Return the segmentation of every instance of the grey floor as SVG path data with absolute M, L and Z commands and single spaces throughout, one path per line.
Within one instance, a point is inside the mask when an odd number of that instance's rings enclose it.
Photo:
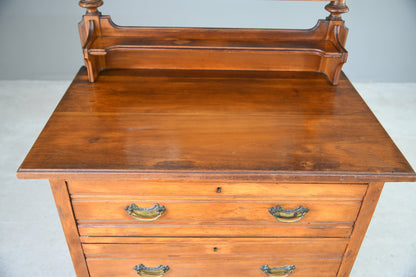
M 0 276 L 75 276 L 48 182 L 44 180 L 18 180 L 15 175 L 16 170 L 38 135 L 69 83 L 68 81 L 57 82 L 35 81 L 0 81 L 0 149 Z M 387 183 L 383 192 L 374 216 L 353 269 L 351 276 L 355 277 L 362 276 L 374 277 L 387 276 L 415 277 L 416 271 L 416 183 Z M 416 84 L 379 84 L 361 83 L 355 85 L 413 167 L 416 168 Z

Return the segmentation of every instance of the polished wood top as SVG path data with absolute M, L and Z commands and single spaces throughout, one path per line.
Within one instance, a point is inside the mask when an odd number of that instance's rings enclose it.
M 251 176 L 299 181 L 415 181 L 415 173 L 343 73 L 339 85 L 333 87 L 322 73 L 164 70 L 113 70 L 103 71 L 95 83 L 88 83 L 86 68 L 82 68 L 66 93 L 17 173 L 21 178 L 44 178 L 54 176 L 92 176 L 104 173 L 108 174 L 139 177 L 147 174 L 181 176 L 217 174 L 229 178 L 241 176 Z

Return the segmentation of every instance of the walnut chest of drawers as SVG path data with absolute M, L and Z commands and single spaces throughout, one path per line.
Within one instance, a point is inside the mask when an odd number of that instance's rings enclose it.
M 370 221 L 384 183 L 388 181 L 414 181 L 416 175 L 345 76 L 341 74 L 338 86 L 332 86 L 322 73 L 257 72 L 247 71 L 115 70 L 103 71 L 95 83 L 89 83 L 86 68 L 81 69 L 18 171 L 20 178 L 49 178 L 77 275 L 82 276 L 219 276 L 348 276 Z

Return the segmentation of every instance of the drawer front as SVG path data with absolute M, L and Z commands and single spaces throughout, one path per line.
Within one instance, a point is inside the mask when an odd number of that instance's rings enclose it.
M 143 224 L 141 223 L 144 222 L 137 219 L 126 211 L 126 207 L 131 206 L 132 203 L 141 208 L 149 208 L 156 204 L 165 207 L 165 211 L 159 213 L 161 216 L 154 220 L 153 223 L 164 222 L 188 222 L 192 221 L 205 222 L 226 222 L 269 223 L 279 224 L 279 222 L 268 210 L 278 205 L 284 209 L 293 209 L 299 206 L 307 208 L 308 210 L 302 219 L 299 216 L 299 223 L 305 224 L 331 222 L 350 223 L 355 221 L 361 202 L 326 202 L 282 201 L 276 202 L 272 201 L 260 200 L 255 202 L 249 201 L 218 202 L 214 199 L 198 200 L 189 200 L 185 202 L 182 200 L 165 200 L 161 199 L 146 201 L 139 199 L 132 199 L 131 201 L 91 202 L 94 200 L 84 201 L 74 201 L 73 206 L 76 219 L 82 222 L 107 221 Z
M 278 237 L 282 236 L 305 237 L 349 237 L 367 187 L 365 184 L 291 184 L 267 182 L 193 181 L 118 180 L 75 180 L 68 180 L 68 186 L 80 234 L 84 236 L 222 236 Z M 145 209 L 157 204 L 164 206 L 167 210 L 153 221 L 140 221 L 130 216 L 124 209 L 132 204 Z M 309 210 L 298 222 L 287 223 L 279 222 L 268 210 L 278 205 L 285 209 L 293 209 L 301 205 Z
M 195 199 L 170 199 L 156 198 L 152 200 L 135 199 L 125 200 L 110 199 L 112 200 L 86 199 L 73 200 L 73 209 L 81 235 L 96 236 L 169 236 L 173 235 L 178 236 L 303 236 L 311 237 L 318 236 L 338 237 L 348 236 L 359 211 L 361 202 L 355 201 L 334 202 L 314 201 L 273 201 L 261 199 L 255 201 L 235 200 L 219 201 L 215 198 Z M 301 205 L 309 210 L 305 215 L 294 219 L 298 222 L 280 222 L 286 218 L 275 218 L 269 210 L 278 205 L 285 209 L 293 209 Z M 153 221 L 145 221 L 140 217 L 133 217 L 124 209 L 133 203 L 142 208 L 148 208 L 157 203 L 166 209 L 150 219 Z
M 190 196 L 211 196 L 223 198 L 230 197 L 267 197 L 275 199 L 283 199 L 289 197 L 299 199 L 322 199 L 361 200 L 366 192 L 367 184 L 291 184 L 268 182 L 241 182 L 219 181 L 170 181 L 162 180 L 158 181 L 134 180 L 82 180 L 74 179 L 68 181 L 68 187 L 70 195 L 75 198 L 90 197 L 91 195 L 111 198 L 115 196 L 123 196 L 127 198 L 134 196 L 161 196 L 165 197 Z
M 340 265 L 340 260 L 327 260 L 315 259 L 311 260 L 271 259 L 265 259 L 261 260 L 255 259 L 229 259 L 225 260 L 211 259 L 169 259 L 151 259 L 143 261 L 139 259 L 133 260 L 128 259 L 116 260 L 109 259 L 99 260 L 86 260 L 91 277 L 135 277 L 140 276 L 134 268 L 138 265 L 145 263 L 144 266 L 156 267 L 160 265 L 168 265 L 169 269 L 164 276 L 169 277 L 238 277 L 244 276 L 257 277 L 264 277 L 268 276 L 259 269 L 264 265 L 268 265 L 271 267 L 275 267 L 295 265 L 295 268 L 290 276 L 297 277 L 335 277 Z M 286 275 L 270 275 L 273 276 L 288 276 Z M 163 275 L 153 275 L 157 277 Z M 150 275 L 142 275 L 149 277 Z
M 91 276 L 138 276 L 133 267 L 142 264 L 149 267 L 155 267 L 161 265 L 170 267 L 165 276 L 268 276 L 259 268 L 264 265 L 275 267 L 294 265 L 293 276 L 334 276 L 338 268 L 347 243 L 347 239 L 295 239 L 291 238 L 281 239 L 252 238 L 248 239 L 236 238 L 223 239 L 207 238 L 126 238 L 121 240 L 129 243 L 99 243 L 95 244 L 85 243 L 83 246 Z

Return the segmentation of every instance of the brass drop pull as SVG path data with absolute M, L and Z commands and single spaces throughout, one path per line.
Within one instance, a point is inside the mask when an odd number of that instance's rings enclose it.
M 272 267 L 272 268 L 267 265 L 264 265 L 259 268 L 268 276 L 271 277 L 286 277 L 292 274 L 293 270 L 295 270 L 295 265 L 291 265 L 280 267 Z
M 309 210 L 307 207 L 299 206 L 297 208 L 289 210 L 283 208 L 279 205 L 276 206 L 271 208 L 270 207 L 269 211 L 278 221 L 288 223 L 292 222 L 296 222 L 302 219 L 306 214 Z
M 125 209 L 129 215 L 138 220 L 143 221 L 153 221 L 158 219 L 166 210 L 167 209 L 163 206 L 158 205 L 160 204 L 156 204 L 149 208 L 143 208 L 139 207 L 135 204 L 131 204 L 131 205 L 125 207 Z
M 167 266 L 160 265 L 156 267 L 146 267 L 145 265 L 141 264 L 140 265 L 136 265 L 134 268 L 140 276 L 147 277 L 159 277 L 164 276 L 166 272 L 170 269 L 169 266 L 165 265 Z

